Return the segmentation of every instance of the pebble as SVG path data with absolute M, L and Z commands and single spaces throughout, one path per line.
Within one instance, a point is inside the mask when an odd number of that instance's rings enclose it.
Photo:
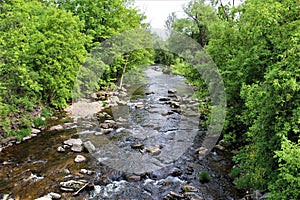
M 65 152 L 65 149 L 61 146 L 60 145 L 57 149 L 58 152 Z
M 85 157 L 81 155 L 77 155 L 75 159 L 74 158 L 74 162 L 78 163 L 86 161 L 86 157 Z

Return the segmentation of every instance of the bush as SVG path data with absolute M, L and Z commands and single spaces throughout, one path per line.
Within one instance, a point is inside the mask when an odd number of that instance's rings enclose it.
M 199 181 L 202 183 L 208 183 L 210 180 L 210 176 L 208 172 L 204 171 L 203 171 L 199 173 Z

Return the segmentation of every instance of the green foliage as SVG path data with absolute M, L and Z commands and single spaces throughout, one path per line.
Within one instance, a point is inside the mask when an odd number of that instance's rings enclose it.
M 46 124 L 45 120 L 42 120 L 42 119 L 38 117 L 34 117 L 33 120 L 34 127 L 38 127 L 46 125 Z
M 269 199 L 299 199 L 300 182 L 298 170 L 299 171 L 300 100 L 300 27 L 299 0 L 270 0 L 266 1 L 250 0 L 237 7 L 229 5 L 221 5 L 217 11 L 219 18 L 207 24 L 205 30 L 207 34 L 203 41 L 208 37 L 208 44 L 204 47 L 212 57 L 220 72 L 225 83 L 228 104 L 226 124 L 224 131 L 224 138 L 231 143 L 232 147 L 236 149 L 234 159 L 236 166 L 231 174 L 238 187 L 271 192 Z M 191 36 L 196 33 L 197 20 L 177 19 L 174 15 L 169 18 L 168 27 L 172 27 Z M 197 83 L 200 77 L 193 77 L 196 73 L 190 72 L 181 62 L 175 61 L 175 71 L 185 74 Z M 188 16 L 202 16 L 204 10 L 193 10 L 194 6 L 189 6 L 191 13 L 196 13 Z M 200 21 L 205 28 L 205 21 Z M 198 82 L 200 87 L 204 83 Z M 193 5 L 194 0 L 188 5 Z
M 202 183 L 206 183 L 210 181 L 210 176 L 208 172 L 204 171 L 203 171 L 199 173 L 199 181 Z
M 37 99 L 44 101 L 57 108 L 63 108 L 66 104 L 66 100 L 71 98 L 71 89 L 73 85 L 73 81 L 86 54 L 84 45 L 88 42 L 85 36 L 80 32 L 83 26 L 79 19 L 73 16 L 65 11 L 43 6 L 42 3 L 35 1 L 25 2 L 20 0 L 16 0 L 9 4 L 4 4 L 3 7 L 4 12 L 0 14 L 0 45 L 1 73 L 3 84 L 6 88 L 6 95 L 3 101 L 13 104 L 19 104 L 15 101 L 21 97 L 25 97 L 32 100 Z M 24 106 L 26 110 L 31 108 L 30 102 L 26 101 Z

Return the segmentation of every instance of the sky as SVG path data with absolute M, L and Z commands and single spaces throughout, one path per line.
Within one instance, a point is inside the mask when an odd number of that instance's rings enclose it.
M 182 7 L 183 5 L 188 3 L 191 0 L 135 0 L 135 5 L 143 14 L 144 12 L 147 17 L 146 22 L 150 23 L 152 28 L 155 29 L 165 29 L 165 22 L 167 18 L 172 12 L 176 12 L 177 17 L 181 18 L 185 16 Z M 241 4 L 241 0 L 235 0 L 235 5 Z M 232 1 L 233 0 L 223 0 L 222 2 L 225 4 Z
M 135 5 L 143 14 L 144 12 L 147 17 L 147 18 L 145 22 L 150 22 L 152 28 L 156 29 L 156 28 L 160 29 L 164 29 L 165 27 L 165 22 L 167 18 L 172 12 L 176 12 L 177 17 L 183 17 L 184 13 L 182 9 L 183 4 L 185 4 L 189 2 L 189 0 L 135 0 Z

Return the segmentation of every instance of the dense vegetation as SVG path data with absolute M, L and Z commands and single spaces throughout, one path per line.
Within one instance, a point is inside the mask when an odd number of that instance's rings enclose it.
M 143 16 L 137 10 L 132 7 L 132 2 L 125 0 L 116 0 L 112 1 L 94 0 L 55 1 L 47 0 L 43 1 L 12 0 L 8 1 L 0 1 L 0 118 L 1 135 L 8 136 L 17 135 L 20 139 L 30 133 L 32 124 L 41 116 L 39 111 L 43 106 L 58 109 L 64 108 L 71 99 L 75 80 L 84 61 L 88 62 L 87 54 L 95 47 L 99 48 L 99 43 L 123 31 L 146 27 L 142 24 Z M 123 55 L 113 53 L 119 58 L 109 65 L 104 65 L 105 72 L 98 81 L 97 85 L 98 89 L 102 86 L 112 85 L 125 71 L 131 69 L 140 64 L 151 63 L 152 51 L 140 49 Z
M 210 55 L 219 69 L 225 84 L 227 96 L 227 116 L 223 136 L 226 141 L 235 154 L 234 159 L 236 163 L 231 175 L 238 187 L 251 190 L 270 192 L 269 199 L 300 199 L 300 145 L 300 31 L 300 2 L 296 0 L 248 0 L 239 6 L 225 5 L 219 0 L 211 0 L 209 5 L 203 0 L 193 0 L 184 7 L 186 18 L 179 18 L 174 14 L 170 15 L 166 23 L 167 28 L 172 32 L 167 44 L 181 43 L 173 31 L 177 31 L 197 41 Z M 200 99 L 209 96 L 205 82 L 188 62 L 172 53 L 161 50 L 142 49 L 141 43 L 146 43 L 152 40 L 138 35 L 126 38 L 127 49 L 135 49 L 124 54 L 114 46 L 99 46 L 100 43 L 124 31 L 140 28 L 146 30 L 146 25 L 141 22 L 144 17 L 133 8 L 130 0 L 75 0 L 71 1 L 49 0 L 12 0 L 8 1 L 0 0 L 0 133 L 6 136 L 16 135 L 20 138 L 31 133 L 32 124 L 41 124 L 40 116 L 48 116 L 47 111 L 37 112 L 41 107 L 60 109 L 64 108 L 72 97 L 73 86 L 79 71 L 83 80 L 92 78 L 95 71 L 103 71 L 101 78 L 89 85 L 82 85 L 88 92 L 107 86 L 111 86 L 127 71 L 132 69 L 137 70 L 137 66 L 152 63 L 155 54 L 155 62 L 168 65 L 173 72 L 183 74 L 199 91 Z M 106 64 L 93 58 L 99 54 L 107 57 L 118 58 Z M 194 55 L 201 52 L 182 52 Z M 83 62 L 90 68 L 81 68 Z M 91 72 L 93 66 L 101 67 Z M 117 39 L 123 38 L 121 34 Z
M 231 174 L 238 187 L 255 190 L 270 191 L 269 199 L 300 199 L 300 166 L 299 162 L 300 158 L 300 77 L 300 2 L 296 0 L 248 0 L 240 6 L 225 5 L 220 1 L 211 1 L 212 5 L 207 5 L 203 0 L 190 2 L 184 9 L 187 17 L 179 20 L 173 13 L 169 18 L 166 24 L 168 29 L 180 32 L 197 40 L 209 53 L 218 67 L 225 84 L 227 96 L 227 114 L 226 125 L 224 129 L 224 137 L 234 151 L 236 164 Z M 203 82 L 195 77 L 195 73 L 191 73 L 192 69 L 181 60 L 173 60 L 174 68 L 179 69 L 175 66 L 181 66 L 180 72 L 190 79 L 193 83 L 203 87 Z

